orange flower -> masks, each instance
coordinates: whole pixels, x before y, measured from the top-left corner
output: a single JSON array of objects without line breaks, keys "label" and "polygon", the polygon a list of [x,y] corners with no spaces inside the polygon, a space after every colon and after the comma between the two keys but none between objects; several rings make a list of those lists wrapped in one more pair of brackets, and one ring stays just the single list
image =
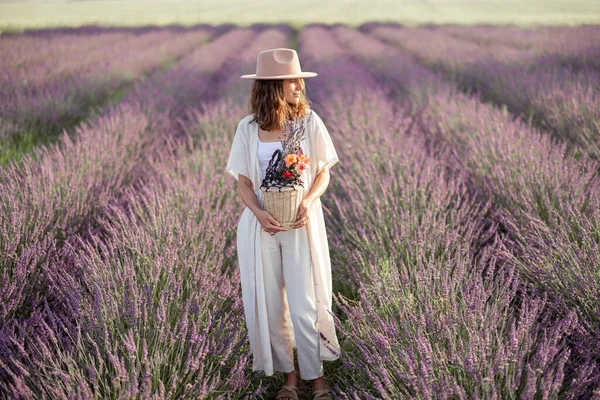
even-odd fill
[{"label": "orange flower", "polygon": [[307,168],[307,164],[302,162],[298,162],[295,168],[298,174],[302,174],[303,171]]},{"label": "orange flower", "polygon": [[306,163],[304,164],[310,165],[311,163],[311,158],[303,154],[302,154],[298,157],[298,161],[301,162]]},{"label": "orange flower", "polygon": [[291,153],[292,154],[288,154],[284,159],[285,162],[287,167],[289,168],[290,166],[298,161],[298,157],[297,154]]}]

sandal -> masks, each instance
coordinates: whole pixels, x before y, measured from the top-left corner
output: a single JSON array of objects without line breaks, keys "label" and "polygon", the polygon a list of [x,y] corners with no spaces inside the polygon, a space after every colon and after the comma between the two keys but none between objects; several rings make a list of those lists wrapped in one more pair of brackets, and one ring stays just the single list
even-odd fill
[{"label": "sandal", "polygon": [[299,400],[298,397],[297,391],[298,387],[297,386],[283,385],[281,389],[279,390],[277,394],[276,399],[286,398],[292,398],[295,400]]},{"label": "sandal", "polygon": [[321,389],[313,390],[312,394],[313,398],[313,400],[331,400],[332,398],[330,394],[330,388],[328,387],[324,389]]}]

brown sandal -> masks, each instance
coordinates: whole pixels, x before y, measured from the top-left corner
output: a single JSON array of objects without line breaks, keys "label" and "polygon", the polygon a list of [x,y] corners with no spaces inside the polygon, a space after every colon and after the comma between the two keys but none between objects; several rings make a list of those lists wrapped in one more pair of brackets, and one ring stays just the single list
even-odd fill
[{"label": "brown sandal", "polygon": [[277,394],[276,399],[279,399],[289,397],[293,398],[295,400],[299,400],[298,397],[297,391],[298,387],[297,386],[283,385],[281,389],[279,390]]}]

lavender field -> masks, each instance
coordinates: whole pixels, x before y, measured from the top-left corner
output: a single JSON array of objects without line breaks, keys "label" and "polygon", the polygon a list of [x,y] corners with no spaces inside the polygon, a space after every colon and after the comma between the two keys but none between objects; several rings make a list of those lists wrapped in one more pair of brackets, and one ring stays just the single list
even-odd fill
[{"label": "lavender field", "polygon": [[[250,83],[238,77],[254,71],[257,53],[267,48],[292,47],[298,51],[303,69],[320,74],[306,81],[308,96],[329,130],[340,159],[322,198],[330,247],[336,324],[342,350],[339,360],[324,363],[326,379],[337,399],[600,399],[600,27],[409,27],[370,23],[357,27],[311,24],[297,30],[287,25],[206,25],[184,28],[61,28],[0,36],[0,268],[0,399],[272,399],[284,380],[280,373],[270,377],[251,371],[252,359],[245,325],[236,248],[236,227],[244,206],[225,168],[237,122],[246,115]],[[310,400],[310,384],[301,384],[301,398]]]}]

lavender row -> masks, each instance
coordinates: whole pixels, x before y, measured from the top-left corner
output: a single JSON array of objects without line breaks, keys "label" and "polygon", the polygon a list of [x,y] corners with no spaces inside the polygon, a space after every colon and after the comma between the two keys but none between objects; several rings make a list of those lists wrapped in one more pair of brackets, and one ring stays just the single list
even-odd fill
[{"label": "lavender row", "polygon": [[200,109],[223,97],[220,83],[223,79],[222,70],[227,68],[244,48],[261,32],[262,28],[238,28],[230,31],[208,44],[186,54],[175,67],[166,72],[156,71],[147,79],[138,83],[123,98],[123,102],[136,102],[147,115],[152,116],[155,110],[163,110],[167,113],[178,136],[182,134],[181,126],[188,118],[189,110]]},{"label": "lavender row", "polygon": [[[350,117],[345,124],[334,124],[332,135],[349,133],[361,137],[351,148],[340,152],[340,156],[356,165],[333,190],[330,218],[337,235],[332,244],[334,251],[342,253],[356,278],[358,289],[357,303],[341,296],[336,298],[347,317],[343,331],[347,346],[343,369],[355,373],[340,380],[340,394],[351,394],[363,398],[442,398],[532,398],[539,395],[552,397],[564,392],[576,399],[582,390],[576,385],[569,387],[571,380],[586,380],[591,366],[587,363],[575,374],[566,377],[566,365],[570,352],[566,343],[572,331],[579,328],[575,311],[557,319],[553,312],[555,305],[541,296],[532,296],[526,284],[521,283],[514,264],[507,263],[501,252],[504,240],[496,224],[490,222],[485,216],[493,211],[489,203],[482,203],[471,193],[464,174],[446,170],[445,159],[450,156],[441,151],[430,157],[425,155],[422,132],[410,128],[412,119],[393,114],[385,96],[350,105]],[[521,311],[515,310],[514,302],[520,302]]]},{"label": "lavender row", "polygon": [[[41,66],[45,63],[53,63],[60,62],[61,58],[71,55],[82,55],[97,48],[111,44],[115,44],[122,40],[129,40],[136,36],[143,36],[149,33],[165,32],[164,28],[155,26],[125,27],[79,26],[81,27],[48,28],[36,30],[25,30],[21,32],[4,32],[0,38],[0,50],[6,57],[0,60],[0,67],[2,67],[2,73],[6,74],[10,71],[25,70],[37,66]],[[170,33],[192,31],[210,31],[212,27],[199,25],[192,28],[177,27],[173,26],[167,28]]]},{"label": "lavender row", "polygon": [[[305,80],[309,97],[330,131],[333,125],[348,123],[344,117],[348,112],[348,104],[362,104],[369,109],[370,93],[384,90],[376,79],[363,67],[352,59],[349,53],[339,45],[325,27],[318,25],[303,28],[299,34],[299,55],[303,61],[303,68],[318,73],[317,77]],[[339,167],[344,168],[353,163],[352,159],[340,159],[339,165],[331,170],[331,181],[326,193],[322,198],[324,213],[327,217],[326,222],[331,253],[332,277],[333,286],[337,291],[349,296],[357,293],[355,274],[361,272],[350,268],[344,248],[350,246],[346,239],[341,241],[340,228],[334,228],[335,224],[340,224],[342,216],[331,217],[332,210],[337,206],[329,200],[339,180],[345,175],[338,176]],[[352,130],[347,133],[348,139],[334,138],[334,144],[338,152],[344,151],[338,147],[366,149],[371,146],[364,136],[353,135]],[[347,230],[343,235],[355,235],[356,227]],[[361,82],[353,86],[348,83],[349,76],[354,82]],[[355,206],[362,209],[363,205],[357,202]],[[365,142],[356,144],[359,139]],[[371,156],[375,157],[377,153],[373,152]]]},{"label": "lavender row", "polygon": [[26,88],[37,91],[57,81],[63,81],[73,75],[89,78],[99,78],[109,76],[113,73],[124,75],[137,75],[148,67],[140,62],[148,63],[153,58],[156,65],[162,60],[178,56],[207,41],[221,30],[217,28],[192,29],[181,31],[165,28],[141,34],[127,33],[102,33],[95,35],[80,36],[49,39],[43,38],[25,37],[6,38],[0,41],[0,47],[5,55],[2,61],[1,81],[14,90]]},{"label": "lavender row", "polygon": [[[70,313],[67,318],[46,308],[44,316],[35,316],[34,321],[53,321],[34,328],[37,335],[25,338],[40,352],[27,350],[24,338],[18,346],[18,357],[0,360],[0,366],[13,371],[0,387],[5,392],[17,397],[88,398],[154,398],[240,398],[249,393],[260,394],[265,388],[253,382],[248,371],[250,354],[245,335],[239,276],[234,268],[235,252],[235,231],[224,227],[235,227],[240,212],[234,183],[215,171],[216,166],[226,163],[229,142],[237,120],[242,116],[241,108],[225,101],[211,107],[186,124],[190,147],[182,148],[178,156],[152,162],[151,169],[155,171],[140,190],[126,189],[126,206],[111,205],[99,221],[102,233],[77,242],[68,252],[68,267],[79,272],[80,278],[67,299]],[[33,331],[34,327],[18,325],[20,329]]]},{"label": "lavender row", "polygon": [[[27,246],[42,241],[47,234],[60,241],[85,232],[105,206],[119,197],[119,191],[141,179],[148,171],[144,164],[149,157],[155,157],[161,152],[169,154],[173,146],[172,139],[183,132],[181,126],[191,110],[205,106],[219,94],[209,89],[216,83],[214,75],[225,62],[254,35],[253,30],[234,30],[185,58],[179,66],[165,74],[158,75],[141,83],[129,94],[118,108],[108,109],[103,117],[80,129],[77,142],[65,137],[61,147],[40,150],[36,155],[39,160],[29,160],[23,167],[11,166],[3,171],[3,193],[9,194],[5,199],[2,225],[5,239],[1,246],[3,258],[17,260]],[[31,198],[21,196],[24,187]],[[223,49],[229,49],[229,57]]]},{"label": "lavender row", "polygon": [[[517,265],[521,274],[534,284],[565,303],[579,314],[583,330],[574,335],[571,360],[576,368],[579,362],[599,356],[598,340],[600,336],[599,279],[597,270],[598,238],[595,233],[599,230],[598,206],[600,202],[599,195],[598,163],[584,154],[574,156],[566,151],[566,144],[554,142],[551,138],[474,97],[467,96],[450,87],[435,85],[429,92],[425,104],[415,115],[432,140],[448,143],[454,148],[452,162],[469,172],[473,184],[487,192],[499,207],[497,219],[512,238],[514,248],[506,252],[510,263]],[[369,60],[367,53],[362,58],[383,76],[388,75],[390,84],[414,88],[414,81],[406,81],[392,68],[379,69],[376,60]],[[372,38],[347,29],[344,34],[355,39],[347,41],[358,54],[367,46],[377,44]],[[597,364],[585,385],[600,387],[600,371]],[[416,102],[423,103],[423,91],[413,93]]]},{"label": "lavender row", "polygon": [[[103,33],[130,33],[141,34],[153,31],[162,28],[158,26],[147,25],[139,26],[113,26],[91,25],[82,25],[77,27],[71,26],[63,26],[32,28],[27,28],[20,31],[6,31],[2,33],[4,38],[15,37],[40,37],[48,39],[63,37],[69,37],[74,38],[87,35],[95,35]],[[181,31],[190,29],[184,26],[172,26],[168,28]],[[194,28],[203,29],[210,25],[201,24],[203,25],[195,25]]]},{"label": "lavender row", "polygon": [[[56,51],[56,60],[44,59],[37,65],[33,63],[23,65],[15,54],[14,65],[4,68],[0,81],[4,89],[0,98],[0,119],[2,127],[0,133],[6,161],[19,157],[20,153],[39,142],[47,141],[66,128],[70,128],[89,114],[91,109],[104,103],[133,81],[177,58],[208,40],[214,34],[206,30],[195,30],[179,33],[163,30],[138,36],[121,34],[114,40],[99,40],[97,44],[91,39],[91,47],[80,44],[80,53]],[[41,45],[41,38],[22,49],[29,54]]]},{"label": "lavender row", "polygon": [[[372,31],[373,36],[399,46],[418,57],[424,64],[447,73],[464,88],[482,92],[484,100],[507,106],[510,111],[532,121],[555,136],[576,144],[596,159],[600,158],[600,93],[597,89],[600,85],[600,72],[588,67],[583,67],[577,70],[570,67],[558,66],[549,59],[535,61],[535,49],[521,50],[508,46],[494,43],[484,46],[425,29],[401,29],[386,27],[375,27]],[[585,53],[581,57],[589,58]]]},{"label": "lavender row", "polygon": [[[416,125],[403,106],[389,100],[380,82],[376,83],[349,59],[333,64],[320,64],[318,53],[311,64],[324,82],[335,80],[337,90],[330,93],[323,114],[340,156],[342,172],[332,172],[332,181],[324,200],[336,277],[353,281],[358,295],[357,303],[336,295],[337,302],[346,315],[346,322],[338,328],[344,333],[343,372],[336,389],[343,398],[470,398],[489,395],[493,398],[530,398],[536,394],[556,395],[564,386],[565,363],[569,355],[566,341],[569,333],[578,327],[575,312],[555,320],[551,303],[525,293],[527,286],[519,282],[515,269],[502,255],[502,243],[506,240],[488,215],[494,210],[467,182],[468,173],[447,167],[451,149],[427,143],[427,134]],[[300,42],[308,55],[316,42],[324,53],[345,54],[324,28],[309,28],[302,31]],[[369,91],[362,91],[356,80],[369,84]],[[512,304],[520,301],[523,312],[517,312]],[[577,378],[585,379],[583,370],[577,373]]]},{"label": "lavender row", "polygon": [[473,26],[469,27],[448,25],[437,27],[435,30],[460,39],[472,41],[484,46],[494,43],[503,44],[525,50],[533,50],[537,59],[542,58],[552,59],[558,64],[569,65],[579,68],[585,66],[591,66],[597,69],[600,68],[600,46],[598,42],[600,35],[600,28],[596,25],[579,26],[575,27],[561,26],[518,27],[504,26]]},{"label": "lavender row", "polygon": [[[130,381],[131,385],[114,385],[112,375],[107,375],[106,369],[115,368],[122,378],[126,374],[125,370],[132,366],[125,361],[117,359],[121,354],[118,349],[131,350],[134,336],[139,354],[171,354],[176,357],[181,356],[181,361],[189,368],[179,376],[181,380],[171,380],[170,375],[162,375],[159,369],[151,380],[159,379],[164,386],[159,387],[155,392],[182,394],[191,397],[204,397],[218,394],[224,385],[229,390],[238,390],[241,394],[248,391],[242,387],[250,383],[240,371],[247,364],[248,352],[241,353],[237,350],[243,345],[240,333],[241,303],[230,304],[224,300],[234,297],[230,292],[236,285],[217,290],[225,292],[222,298],[204,299],[208,292],[201,286],[194,289],[194,298],[181,304],[176,310],[188,309],[194,317],[203,319],[197,324],[207,323],[201,333],[199,328],[185,327],[187,342],[181,340],[182,332],[167,326],[150,326],[138,320],[151,333],[159,332],[168,341],[157,341],[153,335],[148,340],[137,331],[121,335],[107,335],[101,331],[107,329],[106,322],[115,319],[115,313],[127,305],[118,305],[122,298],[114,284],[114,278],[119,280],[123,276],[133,276],[130,270],[114,270],[120,266],[120,260],[137,263],[129,252],[131,244],[147,236],[140,233],[142,229],[150,232],[155,229],[155,224],[148,224],[146,219],[147,213],[154,214],[159,211],[172,211],[172,205],[162,209],[162,200],[180,202],[182,188],[157,195],[155,203],[149,204],[145,197],[150,193],[156,194],[153,186],[177,184],[188,181],[195,181],[216,189],[214,182],[198,181],[197,168],[205,169],[209,165],[213,165],[208,156],[208,150],[198,151],[186,158],[191,149],[184,150],[188,144],[193,147],[196,140],[205,141],[214,135],[222,141],[227,139],[221,130],[231,126],[232,120],[225,121],[223,116],[226,110],[237,109],[230,101],[216,109],[204,103],[201,108],[209,115],[217,114],[221,117],[203,117],[201,112],[192,108],[184,110],[184,115],[172,115],[178,122],[178,133],[183,132],[183,138],[167,152],[160,153],[145,166],[145,183],[138,189],[127,187],[120,199],[105,207],[101,216],[97,217],[99,226],[91,236],[81,235],[74,239],[77,243],[69,247],[70,251],[62,257],[60,263],[67,265],[71,275],[89,277],[84,288],[79,287],[73,290],[86,300],[94,303],[86,307],[94,310],[94,315],[80,314],[72,319],[79,321],[76,325],[65,327],[66,331],[73,332],[86,326],[95,326],[94,332],[87,332],[85,340],[76,340],[76,354],[70,353],[64,364],[72,366],[64,378],[85,398],[93,389],[109,390],[127,396],[135,393],[148,395],[148,381],[140,382],[143,387],[138,387],[138,382]],[[231,259],[231,233],[218,227],[236,225],[230,219],[237,214],[230,212],[224,220],[220,213],[192,231],[205,233],[188,244],[191,259],[189,267],[194,267],[194,274],[211,276],[205,280],[212,289],[217,288],[216,282],[228,282],[230,278],[213,274],[218,271],[207,271],[196,264],[200,257],[209,253],[206,247],[198,247],[197,239],[213,250],[212,242],[224,240],[227,249],[214,249],[217,260],[206,258],[207,263],[219,264],[220,258],[230,252],[226,259]],[[148,307],[140,313],[148,311],[144,316],[149,321],[155,321],[157,317],[153,302],[147,302],[148,298],[142,298],[148,290],[160,290],[160,282],[148,282],[146,276],[138,275],[135,282],[139,290],[130,300]],[[48,358],[39,359],[30,356],[27,362],[36,374],[35,388],[45,387],[47,392],[55,396],[64,395],[60,386],[46,381]],[[219,50],[225,45],[233,53],[254,35],[251,30],[232,31],[228,39],[231,43],[221,42],[219,47],[215,44],[214,50]],[[139,373],[147,374],[155,369],[154,358],[144,358],[143,370],[131,369],[129,377],[137,377]],[[206,191],[210,204],[218,200],[204,188],[195,187],[189,192],[191,200],[197,201],[199,191]],[[203,314],[198,315],[198,308],[209,309],[214,304],[215,318]],[[115,238],[115,249],[106,250],[101,245],[107,242],[107,237]],[[63,344],[53,346],[53,352],[63,353],[65,347],[71,347],[66,339]],[[86,373],[96,377],[91,387],[81,382]],[[185,203],[180,211],[181,217],[187,219],[190,205]],[[59,317],[47,311],[38,318],[54,320]],[[133,208],[139,217],[125,222],[123,216],[130,216]],[[189,126],[203,133],[194,137],[185,132],[190,130]],[[256,39],[258,43],[269,41],[269,35],[259,35]],[[202,353],[195,357],[185,350],[199,348]],[[220,376],[228,376],[232,374],[240,375],[237,379],[224,381]],[[172,221],[172,232],[181,227],[181,221]],[[181,165],[193,165],[182,176]],[[166,298],[161,307],[174,303],[174,299]],[[190,273],[189,268],[178,278],[187,279]],[[150,103],[144,103],[150,115],[157,112],[149,107]],[[197,378],[190,385],[189,376],[193,372]],[[212,333],[213,329],[223,333],[220,338]],[[199,204],[199,210],[207,210],[207,204]],[[90,262],[96,263],[91,268],[92,273],[86,269]],[[228,349],[232,350],[227,357],[220,356]],[[178,314],[173,314],[176,321],[183,323]],[[209,233],[217,230],[218,236],[210,237]],[[116,260],[109,256],[117,253],[121,255]],[[99,306],[104,304],[113,305],[114,309]],[[171,263],[165,263],[163,268],[172,268]],[[187,92],[200,89],[189,86]],[[207,174],[205,179],[213,179],[214,175]],[[194,55],[186,60],[199,60]],[[181,245],[175,244],[172,249],[180,249]],[[232,341],[224,344],[221,338]],[[184,240],[192,240],[187,233]],[[88,354],[95,354],[90,362]],[[88,368],[82,369],[84,364],[93,366]],[[170,362],[171,358],[164,358],[165,363]],[[110,360],[109,365],[104,364],[103,360]],[[14,369],[19,363],[10,363]],[[186,281],[184,285],[188,286],[192,282]],[[94,295],[93,299],[88,298],[90,293]],[[46,332],[42,339],[51,334]],[[218,83],[211,79],[211,85]],[[64,286],[74,287],[65,282]],[[174,294],[180,293],[176,287]],[[29,336],[19,336],[22,340]],[[178,176],[165,176],[174,173]],[[212,345],[205,344],[208,339]],[[225,369],[226,373],[217,374]],[[196,222],[202,222],[202,216]],[[173,254],[182,254],[179,250]],[[172,369],[176,366],[164,366]],[[20,391],[12,387],[11,391]],[[141,259],[147,261],[147,256]]]},{"label": "lavender row", "polygon": [[69,34],[57,36],[53,35],[33,36],[22,34],[3,36],[0,40],[0,50],[5,57],[0,61],[0,65],[4,79],[17,74],[26,79],[27,72],[42,68],[46,70],[46,76],[53,73],[46,64],[59,63],[61,59],[70,55],[75,56],[81,56],[91,51],[113,45],[122,40],[130,39],[131,35],[126,32],[115,32],[111,30],[106,30],[93,35]]},{"label": "lavender row", "polygon": [[[96,119],[78,127],[74,138],[64,134],[59,145],[37,149],[33,157],[27,156],[22,165],[10,165],[0,170],[0,182],[3,194],[2,233],[2,254],[11,254],[19,248],[38,241],[45,235],[67,238],[84,227],[85,218],[104,206],[115,191],[124,188],[121,182],[130,184],[136,180],[132,172],[144,160],[162,147],[169,147],[170,136],[177,129],[187,110],[199,107],[202,101],[213,101],[212,97],[204,97],[213,81],[213,76],[228,57],[224,55],[221,62],[206,68],[203,64],[203,58],[187,57],[175,68],[166,73],[153,75],[151,79],[141,82],[118,104],[109,108]],[[212,50],[226,46],[230,49],[229,58],[255,34],[251,30],[244,29],[231,31],[198,51],[207,55],[212,54]],[[197,64],[200,72],[194,73]],[[168,93],[167,88],[177,89]],[[189,96],[197,96],[191,102]]]},{"label": "lavender row", "polygon": [[[0,170],[0,180],[2,195],[0,219],[1,227],[0,256],[2,260],[2,296],[0,344],[0,359],[6,362],[14,357],[13,338],[22,338],[26,333],[18,324],[36,324],[36,320],[47,313],[37,310],[47,301],[59,316],[68,312],[58,305],[67,303],[64,299],[72,294],[71,290],[58,290],[55,286],[70,287],[70,280],[79,275],[78,271],[69,269],[69,263],[63,268],[57,268],[66,261],[65,249],[76,245],[78,239],[85,238],[90,234],[99,234],[102,228],[97,221],[111,204],[126,204],[126,189],[140,187],[152,172],[149,163],[153,159],[167,159],[178,145],[174,140],[182,129],[180,124],[188,109],[181,109],[181,115],[159,108],[151,109],[147,98],[132,97],[106,111],[104,115],[87,125],[79,128],[74,142],[65,134],[60,145],[36,151],[37,160],[26,156],[22,166],[12,165]],[[189,84],[184,91],[160,94],[173,99],[155,101],[154,105],[183,104],[191,93],[195,95],[211,85],[213,73],[201,72],[190,82],[188,72],[195,66],[191,61],[180,66],[181,75]],[[232,31],[213,42],[215,47],[228,46],[232,54],[255,34],[250,29]],[[171,72],[140,83],[144,89],[137,92],[140,96],[149,94],[153,82],[156,87],[168,87],[168,82],[173,82],[175,74]],[[0,374],[6,379],[8,372],[0,370]],[[188,104],[189,110],[198,104]]]},{"label": "lavender row", "polygon": [[[566,152],[567,145],[553,140],[548,136],[489,105],[481,103],[477,97],[470,97],[457,92],[452,87],[439,84],[428,95],[427,108],[422,108],[420,116],[438,138],[452,143],[456,150],[456,158],[464,167],[481,176],[480,183],[488,188],[504,206],[506,212],[513,213],[513,225],[532,230],[541,222],[557,233],[580,228],[591,233],[598,226],[597,207],[600,202],[600,182],[597,176],[598,162],[582,154],[571,155]],[[374,46],[376,41],[358,32],[345,28],[336,30],[337,35],[347,35],[347,44],[354,44],[353,50],[359,51],[367,45]],[[583,273],[589,282],[600,282],[595,276],[593,259],[584,256],[578,266],[584,270],[570,269],[571,273]],[[392,68],[378,68],[380,74],[389,76],[389,81],[410,89],[415,84]],[[597,310],[591,314],[600,328],[600,309],[591,301],[583,310]],[[578,234],[572,237],[573,250],[583,245],[576,240]],[[593,289],[592,285],[585,292],[600,293],[599,288]],[[369,53],[363,52],[365,62],[378,62],[375,60],[369,61]],[[575,292],[583,298],[587,295],[580,290]],[[589,255],[593,255],[593,248],[588,248]],[[531,232],[532,240],[536,235]]]}]

